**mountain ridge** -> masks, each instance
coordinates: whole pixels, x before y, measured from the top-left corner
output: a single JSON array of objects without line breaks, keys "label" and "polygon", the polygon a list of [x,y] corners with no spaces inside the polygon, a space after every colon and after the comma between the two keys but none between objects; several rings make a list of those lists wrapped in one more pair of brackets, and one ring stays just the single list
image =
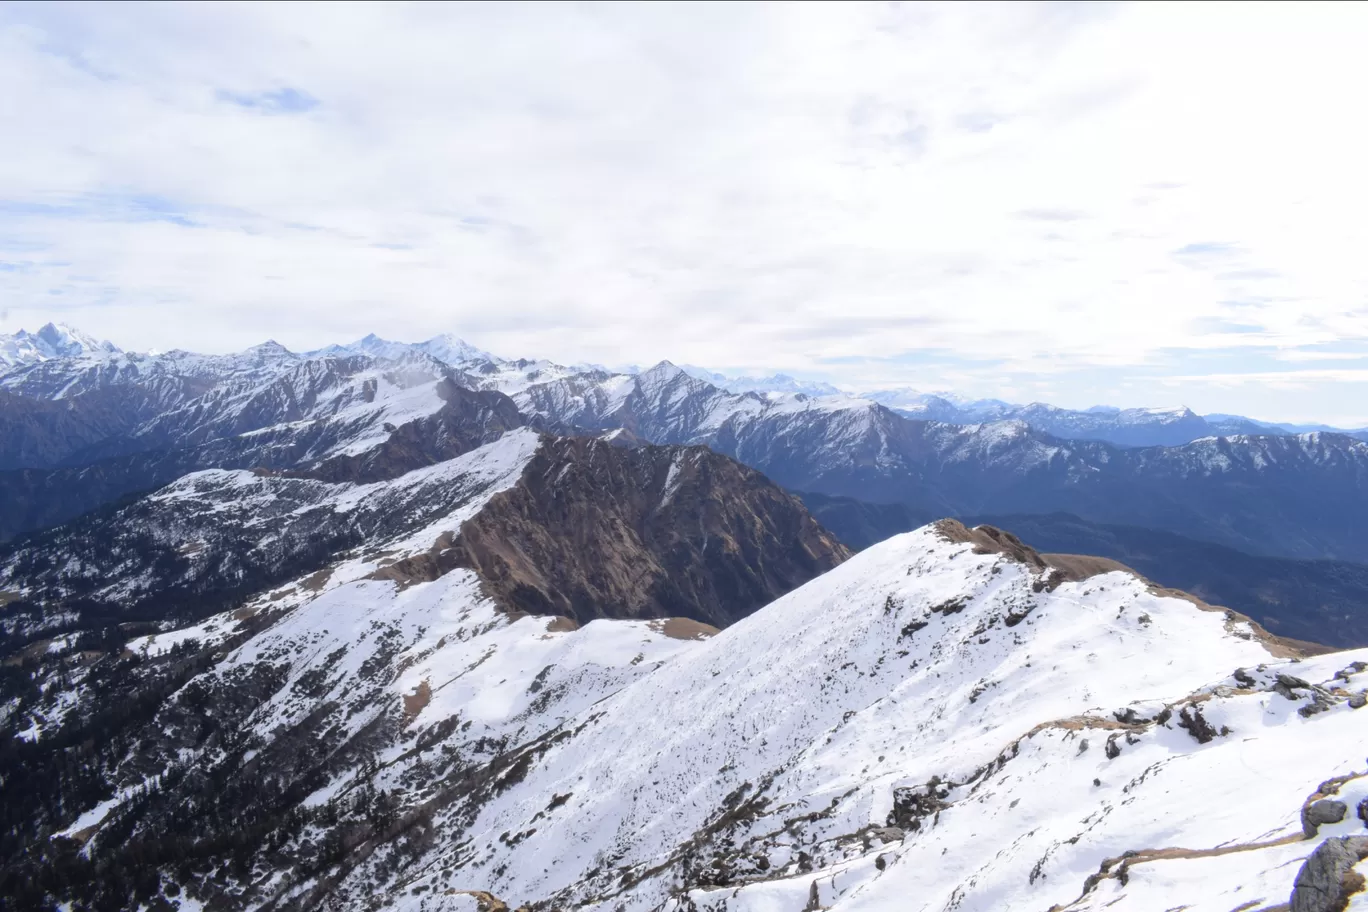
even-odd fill
[{"label": "mountain ridge", "polygon": [[[1318,800],[1351,809],[1368,797],[1368,773],[1355,766],[1365,734],[1365,651],[1297,659],[1251,624],[1101,564],[1062,568],[1007,534],[944,521],[880,543],[711,637],[671,636],[651,621],[597,620],[569,631],[546,618],[508,616],[483,597],[464,568],[408,584],[341,569],[320,585],[274,587],[192,628],[129,641],[119,674],[138,683],[153,711],[118,724],[120,749],[96,752],[110,787],[55,813],[44,848],[4,867],[0,887],[11,897],[46,889],[90,901],[219,903],[242,909],[475,910],[469,893],[536,908],[708,909],[725,912],[818,905],[842,912],[889,908],[980,911],[1070,905],[1087,910],[1222,909],[1287,901],[1314,861],[1363,828],[1353,813],[1307,812]],[[24,745],[30,763],[91,728],[78,700]],[[37,659],[85,687],[110,664],[61,664],[81,646],[66,642]],[[119,879],[134,857],[143,877]],[[184,678],[164,677],[195,656]]]}]

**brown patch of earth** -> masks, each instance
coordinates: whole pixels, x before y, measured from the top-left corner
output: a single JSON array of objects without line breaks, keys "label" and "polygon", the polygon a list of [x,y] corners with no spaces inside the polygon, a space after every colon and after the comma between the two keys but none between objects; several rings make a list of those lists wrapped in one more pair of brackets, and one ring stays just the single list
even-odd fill
[{"label": "brown patch of earth", "polygon": [[674,617],[650,621],[648,625],[654,631],[670,638],[685,640],[705,640],[719,633],[719,628],[687,618]]},{"label": "brown patch of earth", "polygon": [[454,533],[448,531],[441,534],[427,551],[396,560],[387,558],[366,578],[377,580],[387,580],[397,583],[400,589],[422,582],[431,582],[455,568],[456,564],[450,553],[455,539]]},{"label": "brown patch of earth", "polygon": [[476,898],[478,912],[508,912],[509,908],[505,902],[487,891],[473,890],[460,890],[450,889],[445,891],[445,895],[468,895]]},{"label": "brown patch of earth", "polygon": [[411,695],[403,695],[403,726],[407,727],[431,701],[432,689],[429,681],[425,678]]},{"label": "brown patch of earth", "polygon": [[333,568],[324,568],[311,575],[299,584],[304,589],[315,592],[322,590],[330,578],[333,572]]}]

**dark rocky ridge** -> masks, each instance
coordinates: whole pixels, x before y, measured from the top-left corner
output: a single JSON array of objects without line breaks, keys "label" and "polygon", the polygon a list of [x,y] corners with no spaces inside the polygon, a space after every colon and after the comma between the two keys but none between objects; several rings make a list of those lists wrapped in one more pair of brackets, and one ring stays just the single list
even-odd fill
[{"label": "dark rocky ridge", "polygon": [[489,592],[515,610],[563,615],[584,623],[597,617],[658,618],[681,616],[723,628],[840,563],[851,553],[808,514],[802,503],[757,472],[701,447],[618,447],[594,438],[559,438],[544,446],[514,489],[497,494],[483,511],[464,525],[454,547],[453,559],[478,571]]}]

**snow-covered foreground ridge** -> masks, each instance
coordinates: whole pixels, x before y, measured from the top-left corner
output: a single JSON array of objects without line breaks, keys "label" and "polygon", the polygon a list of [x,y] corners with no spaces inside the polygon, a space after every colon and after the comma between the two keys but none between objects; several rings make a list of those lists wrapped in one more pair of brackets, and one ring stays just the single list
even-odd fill
[{"label": "snow-covered foreground ridge", "polygon": [[[1366,651],[1297,659],[1262,632],[1220,610],[1158,593],[1128,572],[1108,572],[1075,581],[982,546],[944,523],[878,545],[719,634],[659,659],[659,666],[507,755],[480,796],[436,808],[425,859],[395,874],[381,861],[357,865],[337,884],[335,897],[362,909],[383,880],[393,908],[442,909],[449,890],[486,890],[513,905],[555,908],[734,910],[999,910],[1003,909],[1248,910],[1287,903],[1302,861],[1328,837],[1365,832],[1360,804],[1368,793],[1368,712],[1361,712]],[[1305,823],[1304,807],[1321,797],[1348,807],[1341,822]],[[1317,805],[1311,820],[1336,816],[1333,805]]]},{"label": "snow-covered foreground ridge", "polygon": [[[78,818],[65,834],[99,858],[162,816],[199,815],[206,833],[234,816],[223,795],[298,802],[289,819],[242,862],[180,882],[161,897],[174,908],[456,911],[477,905],[563,909],[794,912],[836,910],[1272,910],[1287,902],[1306,858],[1321,852],[1305,881],[1336,888],[1365,845],[1326,841],[1366,834],[1368,714],[1363,707],[1368,651],[1305,657],[1234,615],[1160,590],[1105,561],[1040,557],[1005,534],[947,521],[887,540],[716,634],[679,622],[596,620],[583,626],[501,610],[464,568],[427,580],[387,580],[365,556],[269,593],[184,635],[223,646],[215,664],[168,701],[125,765],[128,789]],[[470,506],[438,524],[459,531]],[[385,546],[396,557],[426,534]],[[149,797],[136,797],[142,781],[158,783]],[[1293,903],[1295,912],[1342,907]],[[179,637],[144,644],[154,654]]]}]

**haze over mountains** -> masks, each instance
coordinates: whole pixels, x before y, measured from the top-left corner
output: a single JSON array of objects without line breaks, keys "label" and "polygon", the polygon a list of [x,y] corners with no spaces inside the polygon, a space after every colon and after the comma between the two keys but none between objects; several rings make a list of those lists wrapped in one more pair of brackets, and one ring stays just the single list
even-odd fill
[{"label": "haze over mountains", "polygon": [[[1047,408],[781,389],[736,391],[667,362],[636,372],[495,357],[448,336],[409,346],[374,337],[300,354],[269,342],[233,355],[123,352],[62,327],[44,328],[0,376],[0,784],[0,894],[17,909],[312,909],[495,912],[505,908],[757,912],[761,910],[1260,909],[1342,898],[1364,841],[1367,652],[1325,653],[1368,642],[1368,442],[1335,432],[1234,434],[1146,446],[1048,432],[1025,416],[1080,436],[1096,428]],[[1093,413],[1114,434],[1186,434],[1190,412]],[[946,518],[990,516],[1008,531]]]}]

